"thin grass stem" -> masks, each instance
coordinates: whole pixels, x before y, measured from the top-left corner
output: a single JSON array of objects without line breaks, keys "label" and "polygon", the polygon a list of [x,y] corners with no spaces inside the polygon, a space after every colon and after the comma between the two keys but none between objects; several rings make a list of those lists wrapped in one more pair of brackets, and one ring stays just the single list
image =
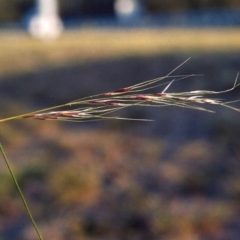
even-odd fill
[{"label": "thin grass stem", "polygon": [[0,150],[5,162],[13,180],[18,192],[20,196],[24,206],[30,219],[33,226],[39,239],[39,240],[43,240],[43,237],[42,237],[38,228],[35,222],[30,210],[23,194],[17,180],[6,155],[0,142]]}]

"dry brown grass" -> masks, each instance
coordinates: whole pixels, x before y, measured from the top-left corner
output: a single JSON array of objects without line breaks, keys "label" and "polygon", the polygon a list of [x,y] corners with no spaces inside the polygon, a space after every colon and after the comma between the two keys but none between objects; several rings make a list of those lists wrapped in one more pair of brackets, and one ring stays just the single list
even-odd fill
[{"label": "dry brown grass", "polygon": [[6,32],[2,31],[0,37],[0,44],[1,48],[0,55],[0,76],[17,73],[35,70],[35,69],[51,67],[94,60],[115,57],[120,57],[134,55],[154,55],[162,53],[185,52],[221,51],[230,52],[240,51],[240,29],[147,29],[117,30],[82,29],[73,31],[66,31],[62,37],[58,40],[53,42],[40,42],[31,38],[23,32]]}]

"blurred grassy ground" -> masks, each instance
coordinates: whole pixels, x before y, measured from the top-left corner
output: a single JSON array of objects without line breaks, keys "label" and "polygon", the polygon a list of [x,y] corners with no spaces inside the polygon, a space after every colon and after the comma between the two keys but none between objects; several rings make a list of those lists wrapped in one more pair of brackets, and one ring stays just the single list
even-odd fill
[{"label": "blurred grassy ground", "polygon": [[146,56],[164,53],[193,52],[199,53],[215,51],[230,52],[240,51],[240,29],[162,29],[116,30],[81,29],[83,30],[66,31],[61,38],[56,41],[50,42],[43,42],[30,38],[26,33],[22,32],[0,31],[0,44],[1,48],[0,55],[0,76],[8,74],[13,74],[32,71],[38,69],[53,67],[64,65],[69,65],[88,61],[113,57],[121,57],[133,55],[142,55]]}]

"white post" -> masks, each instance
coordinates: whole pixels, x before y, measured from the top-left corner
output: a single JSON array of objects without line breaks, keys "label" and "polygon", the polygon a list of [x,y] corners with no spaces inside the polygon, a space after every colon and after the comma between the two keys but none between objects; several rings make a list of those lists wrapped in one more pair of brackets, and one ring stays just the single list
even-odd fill
[{"label": "white post", "polygon": [[59,37],[63,30],[63,25],[58,13],[58,4],[57,0],[38,0],[36,1],[37,7],[37,12],[30,20],[28,29],[30,34],[35,37],[43,40],[54,39],[58,37]]},{"label": "white post", "polygon": [[114,9],[117,16],[118,17],[123,20],[126,19],[137,17],[142,11],[142,5],[139,0],[115,0],[114,5]]}]

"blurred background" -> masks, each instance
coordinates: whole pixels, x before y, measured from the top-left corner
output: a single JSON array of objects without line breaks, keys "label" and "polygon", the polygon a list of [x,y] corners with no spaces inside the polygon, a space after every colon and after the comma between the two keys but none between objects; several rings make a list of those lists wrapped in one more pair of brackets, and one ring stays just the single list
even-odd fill
[{"label": "blurred background", "polygon": [[[50,121],[20,120],[1,123],[0,140],[13,166],[20,184],[44,238],[54,240],[101,240],[119,239],[132,240],[152,239],[175,240],[234,240],[240,238],[240,140],[239,113],[219,107],[211,108],[216,114],[170,107],[166,108],[131,108],[118,113],[122,117],[154,119],[152,123],[115,120],[85,123],[67,123]],[[214,90],[231,89],[240,67],[240,3],[236,0],[189,1],[135,0],[61,0],[57,1],[51,0],[0,0],[0,117],[3,118],[61,104],[83,97],[124,87],[165,75],[191,56],[191,60],[177,70],[175,74],[203,74],[173,84],[168,91],[187,91],[203,89]],[[33,240],[37,238],[2,158],[0,164],[0,240]],[[229,101],[240,99],[240,90],[236,89],[220,97]]]}]

